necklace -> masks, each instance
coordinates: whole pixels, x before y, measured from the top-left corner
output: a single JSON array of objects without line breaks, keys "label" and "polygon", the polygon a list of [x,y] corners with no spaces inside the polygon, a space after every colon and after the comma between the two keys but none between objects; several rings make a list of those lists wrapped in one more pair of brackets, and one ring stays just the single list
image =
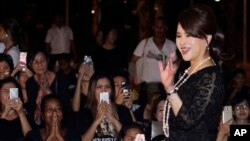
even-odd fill
[{"label": "necklace", "polygon": [[[189,75],[188,76],[188,71],[192,68],[190,67],[184,71],[184,73],[177,82],[177,84],[176,82],[172,91],[169,92],[172,93],[175,91],[179,91],[178,90],[189,78],[189,77],[199,69],[199,67],[212,58],[209,56],[200,63],[193,69]],[[163,131],[165,136],[168,137],[169,137],[169,125],[168,121],[169,121],[170,110],[171,106],[169,100],[168,102],[167,98],[164,104],[163,115]],[[214,62],[213,59],[212,61]]]}]

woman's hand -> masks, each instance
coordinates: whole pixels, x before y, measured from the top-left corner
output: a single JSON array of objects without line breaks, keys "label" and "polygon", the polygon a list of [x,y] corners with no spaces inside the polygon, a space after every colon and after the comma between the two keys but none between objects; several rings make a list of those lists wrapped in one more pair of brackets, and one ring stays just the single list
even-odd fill
[{"label": "woman's hand", "polygon": [[228,138],[227,134],[228,136],[230,131],[230,126],[233,122],[233,119],[230,120],[225,123],[224,124],[221,118],[221,120],[218,128],[218,132],[216,141],[223,141],[228,139]]},{"label": "woman's hand", "polygon": [[11,75],[13,78],[15,76],[17,72],[21,71],[26,73],[28,77],[31,77],[33,74],[31,70],[29,69],[28,68],[26,64],[26,63],[19,61],[18,63],[12,72]]},{"label": "woman's hand", "polygon": [[120,93],[116,95],[115,99],[115,103],[119,105],[121,105],[123,103],[124,97],[123,92],[122,94],[123,90],[124,89],[120,89],[119,92]]},{"label": "woman's hand", "polygon": [[53,114],[52,120],[51,118],[52,122],[49,126],[50,127],[49,131],[50,131],[48,136],[46,140],[47,141],[54,141],[52,140],[62,141],[64,140],[62,135],[61,134],[60,130],[61,131],[59,124],[60,124],[57,116],[55,112]]},{"label": "woman's hand", "polygon": [[133,105],[133,101],[131,100],[130,95],[128,98],[124,98],[124,106],[125,106],[130,110],[131,110]]},{"label": "woman's hand", "polygon": [[98,126],[104,118],[104,114],[106,111],[105,102],[101,101],[98,106],[97,111],[97,112],[95,120],[95,122]]},{"label": "woman's hand", "polygon": [[106,101],[105,103],[105,107],[106,111],[105,115],[114,125],[118,120],[116,118],[112,109],[112,105],[107,103]]},{"label": "woman's hand", "polygon": [[2,113],[1,118],[4,118],[2,119],[6,118],[6,117],[11,110],[12,108],[12,104],[13,102],[9,99],[7,99],[6,107],[5,105]]},{"label": "woman's hand", "polygon": [[61,133],[61,129],[59,123],[60,125],[59,121],[60,122],[58,119],[57,115],[54,111],[53,116],[53,124],[52,122],[53,126],[53,129],[52,129],[54,133],[57,140],[58,141],[63,141],[64,140],[62,134]]},{"label": "woman's hand", "polygon": [[225,123],[224,124],[221,119],[219,126],[219,128],[218,130],[220,131],[218,132],[224,135],[229,134],[230,130],[230,126],[233,122],[233,119],[230,120]]},{"label": "woman's hand", "polygon": [[18,99],[16,99],[10,100],[11,108],[15,110],[19,116],[21,114],[24,112],[23,109],[23,104],[21,100],[20,99],[19,97]]},{"label": "woman's hand", "polygon": [[171,53],[169,58],[165,69],[164,69],[162,61],[159,62],[160,73],[161,79],[162,84],[163,84],[166,91],[169,92],[173,89],[174,77],[176,72],[176,68],[174,66],[173,61],[174,57],[174,53]]},{"label": "woman's hand", "polygon": [[78,79],[82,80],[80,79],[87,79],[84,81],[89,81],[89,80],[93,74],[94,72],[93,66],[92,68],[90,65],[86,64],[81,64],[79,68],[78,77]]}]

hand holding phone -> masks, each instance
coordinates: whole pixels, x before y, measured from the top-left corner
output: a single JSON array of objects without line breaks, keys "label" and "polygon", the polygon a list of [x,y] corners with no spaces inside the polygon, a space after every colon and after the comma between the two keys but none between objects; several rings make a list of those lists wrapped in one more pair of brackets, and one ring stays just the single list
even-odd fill
[{"label": "hand holding phone", "polygon": [[20,60],[18,60],[26,64],[27,52],[20,52]]},{"label": "hand holding phone", "polygon": [[12,99],[17,99],[19,96],[18,92],[18,88],[10,88],[9,91],[9,98]]},{"label": "hand holding phone", "polygon": [[232,114],[232,106],[224,106],[222,114],[222,119],[224,124],[225,123],[230,120],[233,119]]},{"label": "hand holding phone", "polygon": [[130,92],[130,87],[128,83],[124,81],[124,82],[121,83],[123,91],[122,94],[125,96],[130,96],[129,90]]},{"label": "hand holding phone", "polygon": [[107,102],[109,105],[109,100],[110,102],[109,97],[109,93],[107,92],[101,92],[100,95],[100,102],[103,101]]}]

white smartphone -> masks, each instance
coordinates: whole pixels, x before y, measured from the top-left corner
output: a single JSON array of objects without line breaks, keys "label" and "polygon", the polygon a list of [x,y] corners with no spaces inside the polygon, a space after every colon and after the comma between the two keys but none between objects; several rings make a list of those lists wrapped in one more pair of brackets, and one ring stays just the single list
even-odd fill
[{"label": "white smartphone", "polygon": [[232,110],[232,106],[228,106],[230,105],[226,106],[223,107],[222,116],[223,123],[225,123],[233,118],[232,113],[233,113]]},{"label": "white smartphone", "polygon": [[20,52],[20,61],[24,63],[26,63],[27,53],[28,52]]},{"label": "white smartphone", "polygon": [[10,88],[9,91],[9,95],[10,99],[17,99],[19,96],[18,92],[18,88]]},{"label": "white smartphone", "polygon": [[100,95],[100,102],[102,101],[106,101],[109,105],[109,100],[110,102],[109,97],[109,93],[107,92],[101,92]]}]

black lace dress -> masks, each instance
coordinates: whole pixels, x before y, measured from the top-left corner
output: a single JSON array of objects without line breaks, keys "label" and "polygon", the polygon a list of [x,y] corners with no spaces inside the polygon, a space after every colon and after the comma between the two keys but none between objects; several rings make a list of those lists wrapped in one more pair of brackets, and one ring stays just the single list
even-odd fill
[{"label": "black lace dress", "polygon": [[220,117],[222,109],[222,105],[224,98],[225,93],[224,88],[224,84],[223,79],[220,68],[216,66],[213,66],[202,69],[195,73],[181,86],[177,92],[181,99],[183,104],[179,111],[176,117],[171,109],[169,122],[170,130],[170,137],[166,140],[175,141],[214,141],[216,140],[218,125],[219,125]]}]

